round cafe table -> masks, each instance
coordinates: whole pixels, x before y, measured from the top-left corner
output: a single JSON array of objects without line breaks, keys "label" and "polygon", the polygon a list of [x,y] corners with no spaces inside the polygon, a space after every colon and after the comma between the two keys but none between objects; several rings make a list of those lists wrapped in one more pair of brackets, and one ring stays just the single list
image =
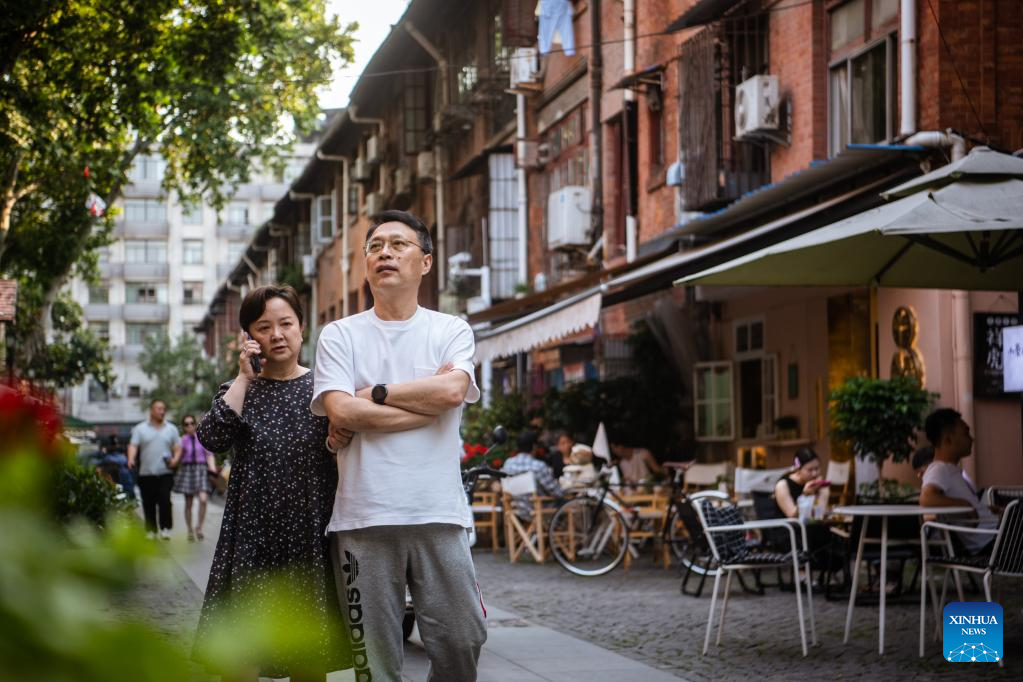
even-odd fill
[{"label": "round cafe table", "polygon": [[869,517],[881,517],[881,557],[880,574],[882,583],[879,590],[879,655],[883,655],[884,651],[886,595],[885,583],[887,572],[888,518],[894,516],[910,516],[967,514],[973,511],[973,507],[923,507],[915,505],[849,505],[833,508],[831,515],[858,516],[866,517],[862,523],[853,572],[843,643],[848,643],[853,611],[855,605],[860,567],[867,531]]}]

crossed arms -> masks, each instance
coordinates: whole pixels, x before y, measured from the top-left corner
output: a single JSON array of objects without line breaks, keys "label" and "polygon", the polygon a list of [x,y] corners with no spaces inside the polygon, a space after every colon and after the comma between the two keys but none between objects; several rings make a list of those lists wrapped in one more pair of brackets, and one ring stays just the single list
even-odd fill
[{"label": "crossed arms", "polygon": [[386,404],[380,405],[372,401],[370,394],[372,388],[368,387],[357,390],[354,396],[342,391],[329,391],[322,396],[322,403],[330,422],[330,438],[337,443],[346,443],[354,432],[401,432],[429,425],[441,414],[460,405],[465,398],[471,380],[465,371],[453,368],[452,363],[446,363],[432,376],[401,383],[387,385],[388,394]]}]

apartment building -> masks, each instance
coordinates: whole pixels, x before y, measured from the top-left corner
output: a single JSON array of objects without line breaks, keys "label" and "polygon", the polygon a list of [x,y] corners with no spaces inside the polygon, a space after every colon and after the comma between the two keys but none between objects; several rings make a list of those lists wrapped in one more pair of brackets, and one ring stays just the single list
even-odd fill
[{"label": "apartment building", "polygon": [[816,0],[589,0],[572,2],[571,40],[561,22],[562,44],[542,45],[534,2],[414,0],[379,48],[354,89],[347,113],[325,134],[313,159],[257,235],[258,244],[217,293],[202,325],[210,330],[226,324],[238,287],[301,265],[313,345],[318,325],[372,306],[359,252],[371,214],[388,207],[415,210],[435,232],[435,269],[421,292],[422,304],[465,315],[475,331],[483,392],[510,390],[532,393],[629,370],[626,336],[637,323],[653,328],[687,393],[678,411],[686,433],[686,452],[707,461],[754,459],[771,467],[789,461],[795,447],[812,446],[825,458],[850,456],[828,436],[828,391],[855,374],[888,377],[895,316],[913,315],[928,387],[978,425],[975,481],[1023,481],[1020,409],[1010,395],[973,395],[969,359],[980,347],[967,332],[979,317],[1015,313],[1017,293],[888,287],[864,282],[835,287],[672,286],[680,279],[796,236],[807,235],[885,203],[880,193],[985,143],[1010,154],[1023,146],[1023,43],[1012,38],[1023,26],[1023,11],[1011,0]]},{"label": "apartment building", "polygon": [[148,396],[151,383],[137,363],[147,337],[167,334],[173,339],[194,329],[218,287],[243,254],[257,226],[271,213],[274,204],[304,167],[315,145],[311,141],[296,145],[280,174],[257,168],[249,182],[239,186],[223,210],[219,212],[206,202],[186,202],[161,188],[165,163],[156,152],[138,157],[130,172],[130,182],[117,206],[115,241],[100,252],[100,282],[92,286],[78,280],[70,286],[76,300],[83,305],[87,325],[110,345],[116,382],[107,392],[93,379],[70,390],[70,414],[97,425],[102,433],[117,432],[145,417],[142,404]]}]

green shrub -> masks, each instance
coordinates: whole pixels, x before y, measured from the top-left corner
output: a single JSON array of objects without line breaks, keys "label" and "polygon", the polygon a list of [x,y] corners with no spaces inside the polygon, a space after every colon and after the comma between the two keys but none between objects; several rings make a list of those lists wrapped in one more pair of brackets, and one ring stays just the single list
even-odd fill
[{"label": "green shrub", "polygon": [[59,520],[66,523],[77,517],[84,518],[101,527],[111,513],[130,512],[135,508],[135,503],[125,497],[118,488],[91,468],[82,465],[72,459],[68,458],[59,462],[53,472],[52,496],[56,515]]}]

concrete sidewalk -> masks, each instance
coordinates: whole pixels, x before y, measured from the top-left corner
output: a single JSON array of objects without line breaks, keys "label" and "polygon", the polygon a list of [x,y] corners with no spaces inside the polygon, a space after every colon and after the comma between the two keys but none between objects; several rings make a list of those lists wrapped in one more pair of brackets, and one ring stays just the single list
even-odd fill
[{"label": "concrete sidewalk", "polygon": [[[582,681],[677,682],[679,678],[668,672],[656,669],[584,641],[542,626],[535,625],[493,604],[488,604],[488,640],[481,655],[478,682]],[[175,520],[174,541],[168,544],[169,553],[201,591],[205,591],[206,584],[219,530],[223,509],[219,501],[210,504],[204,529],[206,537],[204,542],[186,543],[182,518],[183,496],[174,495]],[[406,646],[403,679],[413,682],[426,682],[429,662],[416,629]],[[352,670],[330,674],[327,682],[349,682],[355,680]],[[602,618],[601,612],[594,612],[594,618]]]}]

